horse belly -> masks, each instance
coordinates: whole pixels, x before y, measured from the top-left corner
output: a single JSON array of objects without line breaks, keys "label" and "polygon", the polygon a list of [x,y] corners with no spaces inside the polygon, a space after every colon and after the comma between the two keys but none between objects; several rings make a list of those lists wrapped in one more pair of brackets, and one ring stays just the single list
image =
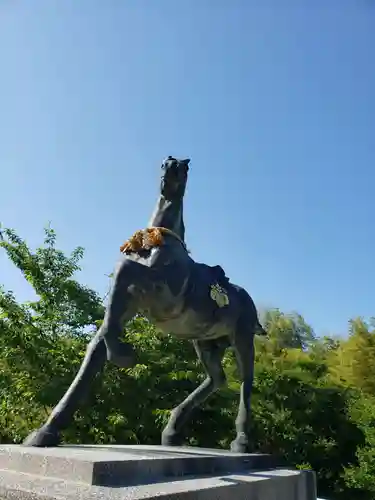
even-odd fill
[{"label": "horse belly", "polygon": [[202,320],[196,312],[192,310],[186,310],[179,317],[162,321],[155,321],[156,326],[166,334],[170,334],[182,339],[193,340],[208,340],[230,335],[234,327],[231,323],[231,321],[225,321],[211,322]]}]

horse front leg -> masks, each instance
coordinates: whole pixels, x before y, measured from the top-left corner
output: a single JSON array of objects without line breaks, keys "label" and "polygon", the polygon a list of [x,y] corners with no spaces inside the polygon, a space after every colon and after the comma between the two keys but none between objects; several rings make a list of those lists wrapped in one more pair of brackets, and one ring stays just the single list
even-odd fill
[{"label": "horse front leg", "polygon": [[198,356],[207,374],[206,378],[198,388],[185,399],[182,403],[172,410],[170,418],[165,428],[162,433],[162,445],[169,446],[177,446],[181,444],[181,432],[193,409],[200,405],[213,393],[226,383],[226,379],[222,364],[223,355],[227,346],[220,342],[220,340],[208,340],[204,341],[194,341],[194,346]]},{"label": "horse front leg", "polygon": [[240,390],[240,399],[238,412],[235,424],[236,426],[236,437],[231,444],[231,449],[233,452],[244,453],[249,452],[248,447],[249,441],[248,436],[248,432],[251,416],[251,401],[254,373],[254,335],[246,329],[237,332],[233,345],[240,374],[242,378],[242,382]]},{"label": "horse front leg", "polygon": [[130,285],[128,267],[124,261],[115,277],[112,291],[102,325],[88,345],[86,351],[84,359],[76,376],[68,389],[51,413],[45,424],[27,437],[23,444],[27,446],[45,447],[56,446],[60,441],[60,432],[69,425],[76,411],[88,393],[94,377],[102,372],[107,358],[119,366],[127,368],[134,365],[136,361],[133,346],[121,342],[120,338],[122,334],[124,322],[132,318],[133,312],[132,302],[128,291],[129,283]]},{"label": "horse front leg", "polygon": [[92,381],[96,375],[102,371],[106,360],[106,348],[103,340],[97,333],[87,346],[84,359],[75,378],[70,386],[59,402],[52,411],[46,423],[40,428],[29,435],[25,440],[23,444],[26,446],[45,447],[57,446],[60,442],[60,432],[69,425],[76,410],[83,399],[88,392]]}]

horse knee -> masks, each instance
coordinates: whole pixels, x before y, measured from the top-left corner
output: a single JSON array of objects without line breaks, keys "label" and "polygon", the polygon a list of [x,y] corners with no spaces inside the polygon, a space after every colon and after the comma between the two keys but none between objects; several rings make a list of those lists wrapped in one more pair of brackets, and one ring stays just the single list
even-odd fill
[{"label": "horse knee", "polygon": [[97,333],[98,338],[108,341],[108,338],[117,340],[123,332],[123,326],[121,322],[112,314],[108,312],[105,317],[102,324],[99,329]]}]

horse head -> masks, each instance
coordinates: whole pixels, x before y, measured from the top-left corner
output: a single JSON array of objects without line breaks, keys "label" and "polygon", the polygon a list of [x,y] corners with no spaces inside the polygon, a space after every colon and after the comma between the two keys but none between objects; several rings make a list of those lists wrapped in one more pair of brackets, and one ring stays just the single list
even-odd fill
[{"label": "horse head", "polygon": [[175,199],[182,198],[184,195],[187,182],[190,158],[181,160],[169,156],[162,162],[162,170],[163,172],[161,186],[161,192],[166,199]]}]

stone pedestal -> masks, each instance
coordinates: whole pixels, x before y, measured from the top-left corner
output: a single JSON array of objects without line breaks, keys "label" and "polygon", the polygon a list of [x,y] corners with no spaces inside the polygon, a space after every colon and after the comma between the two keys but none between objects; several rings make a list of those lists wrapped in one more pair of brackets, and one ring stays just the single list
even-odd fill
[{"label": "stone pedestal", "polygon": [[0,449],[0,499],[25,500],[86,500],[90,499],[111,500],[173,499],[186,500],[316,500],[315,473],[277,468],[274,459],[268,455],[231,453],[226,451],[184,447],[179,448],[158,446],[90,446],[63,446],[55,448],[34,448],[15,445],[2,445]]}]

